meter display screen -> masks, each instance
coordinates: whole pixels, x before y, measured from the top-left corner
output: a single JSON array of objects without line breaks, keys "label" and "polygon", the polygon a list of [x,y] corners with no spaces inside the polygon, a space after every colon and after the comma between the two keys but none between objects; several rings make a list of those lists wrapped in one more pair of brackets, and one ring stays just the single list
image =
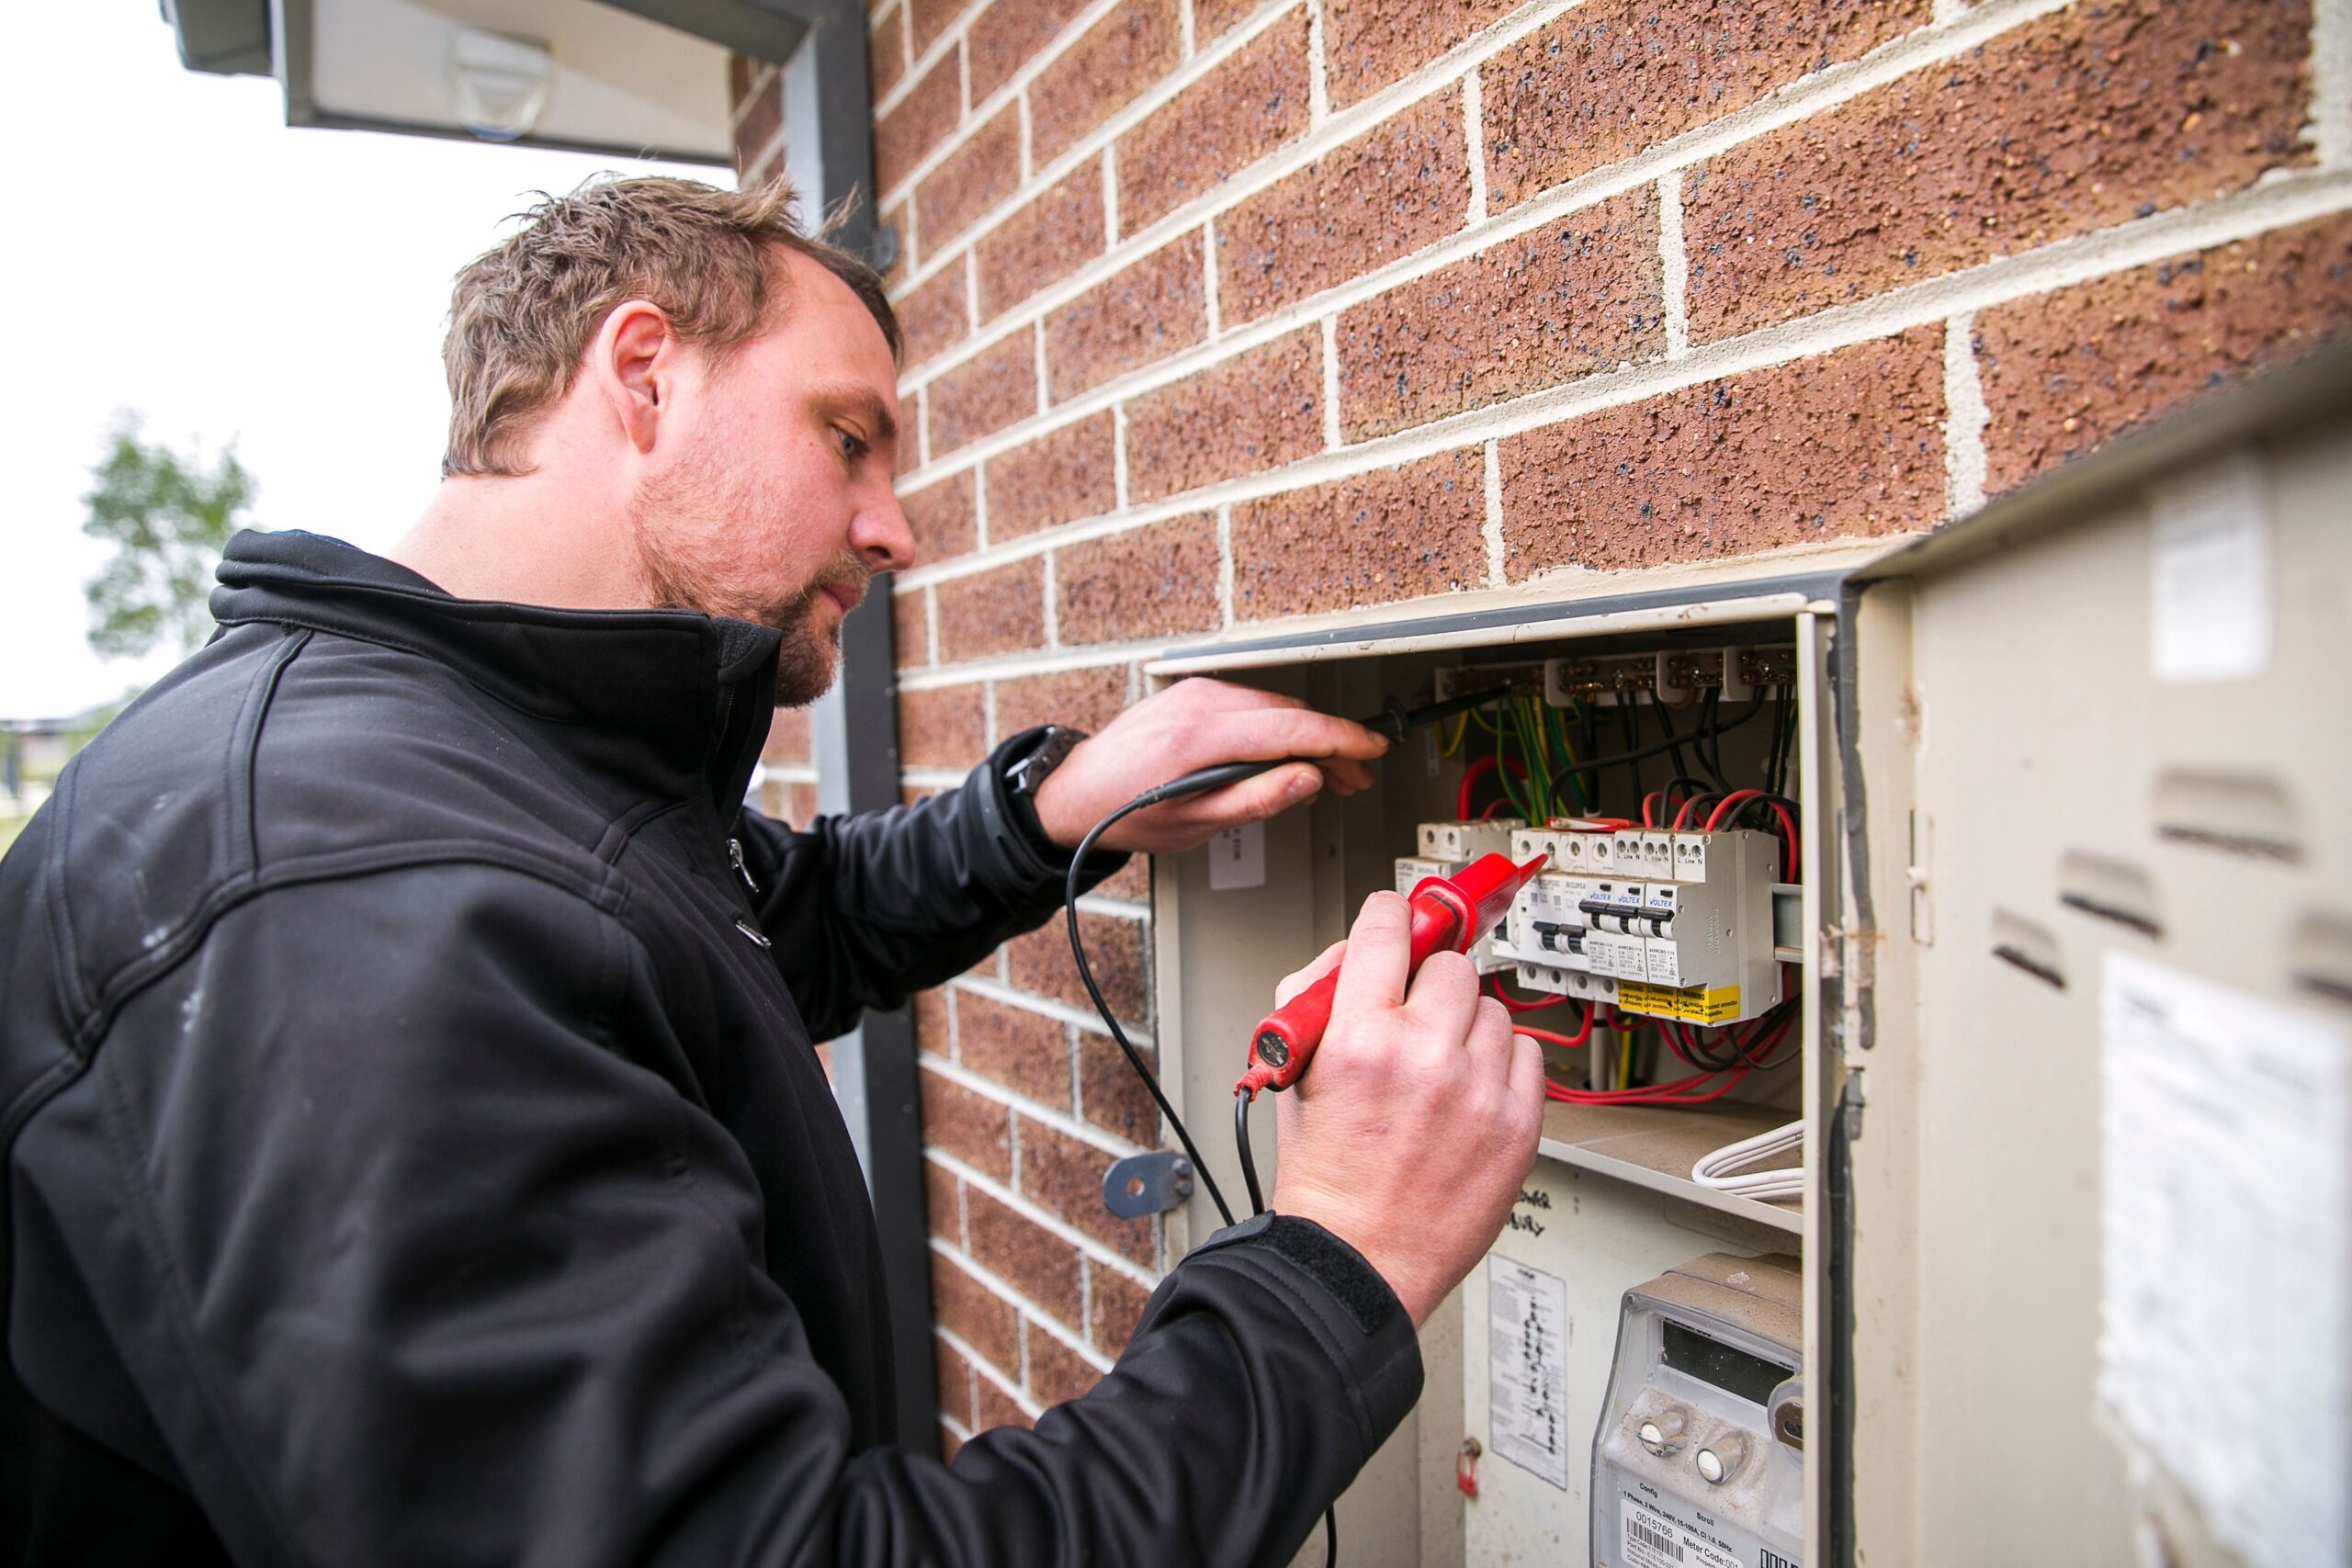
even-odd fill
[{"label": "meter display screen", "polygon": [[1760,1406],[1767,1404],[1774,1388],[1793,1375],[1791,1370],[1720,1342],[1668,1318],[1661,1322],[1663,1364]]}]

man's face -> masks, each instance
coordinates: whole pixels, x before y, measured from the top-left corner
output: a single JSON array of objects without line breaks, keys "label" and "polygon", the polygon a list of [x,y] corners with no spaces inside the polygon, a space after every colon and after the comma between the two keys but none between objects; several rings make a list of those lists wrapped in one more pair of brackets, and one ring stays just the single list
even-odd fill
[{"label": "man's face", "polygon": [[892,489],[898,435],[895,366],[877,323],[848,287],[810,259],[778,249],[779,273],[786,278],[780,323],[741,346],[724,365],[699,377],[664,425],[652,469],[639,485],[633,507],[638,551],[653,604],[764,624],[783,634],[775,701],[785,706],[811,702],[832,682],[842,618],[860,600],[871,573],[912,565],[913,542]]}]

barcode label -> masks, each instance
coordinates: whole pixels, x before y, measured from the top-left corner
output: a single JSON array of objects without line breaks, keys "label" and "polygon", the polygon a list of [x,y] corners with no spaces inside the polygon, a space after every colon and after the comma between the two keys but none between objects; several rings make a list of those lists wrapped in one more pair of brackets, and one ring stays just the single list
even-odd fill
[{"label": "barcode label", "polygon": [[1623,1568],[1747,1568],[1733,1539],[1697,1529],[1657,1503],[1628,1491],[1621,1493],[1621,1562]]},{"label": "barcode label", "polygon": [[1670,1556],[1676,1562],[1685,1561],[1685,1553],[1681,1545],[1660,1531],[1654,1529],[1638,1520],[1627,1519],[1626,1533],[1629,1541],[1645,1545],[1655,1551]]}]

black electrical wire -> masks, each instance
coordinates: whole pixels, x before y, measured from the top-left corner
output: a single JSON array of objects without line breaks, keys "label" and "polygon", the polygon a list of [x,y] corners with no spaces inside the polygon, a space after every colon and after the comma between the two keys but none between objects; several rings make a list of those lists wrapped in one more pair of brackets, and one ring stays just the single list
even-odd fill
[{"label": "black electrical wire", "polygon": [[[1645,792],[1640,766],[1643,757],[1637,712],[1636,693],[1622,693],[1617,705],[1624,749],[1619,758],[1630,773],[1633,787],[1632,797],[1637,804]],[[1679,744],[1679,740],[1668,743],[1669,748]]]},{"label": "black electrical wire", "polygon": [[1254,1097],[1249,1093],[1237,1089],[1235,1097],[1235,1133],[1237,1150],[1253,1217],[1265,1210],[1249,1134],[1249,1111]]},{"label": "black electrical wire", "polygon": [[[1665,737],[1674,744],[1668,754],[1676,775],[1687,775],[1690,771],[1681,748],[1681,739],[1671,718],[1668,705],[1659,699],[1654,690],[1651,694],[1652,703],[1659,726]],[[1671,788],[1670,781],[1667,788]]]},{"label": "black electrical wire", "polygon": [[[1668,750],[1668,742],[1658,741],[1636,749],[1634,752],[1589,758],[1566,763],[1551,775],[1549,786],[1556,795],[1564,779],[1662,754]],[[1766,700],[1759,695],[1731,716],[1717,720],[1707,731],[1711,736],[1727,733],[1743,726],[1763,711]],[[1686,744],[1692,737],[1686,733],[1683,738]]]}]

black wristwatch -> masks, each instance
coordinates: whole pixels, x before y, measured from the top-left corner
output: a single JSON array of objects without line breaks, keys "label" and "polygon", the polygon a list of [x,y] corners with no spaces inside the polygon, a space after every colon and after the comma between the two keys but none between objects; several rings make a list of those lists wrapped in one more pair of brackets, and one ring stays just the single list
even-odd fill
[{"label": "black wristwatch", "polygon": [[1046,725],[1026,754],[1005,769],[1007,795],[1016,815],[1035,843],[1042,845],[1046,841],[1035,807],[1035,795],[1045,781],[1089,735],[1085,732],[1067,727]]}]

